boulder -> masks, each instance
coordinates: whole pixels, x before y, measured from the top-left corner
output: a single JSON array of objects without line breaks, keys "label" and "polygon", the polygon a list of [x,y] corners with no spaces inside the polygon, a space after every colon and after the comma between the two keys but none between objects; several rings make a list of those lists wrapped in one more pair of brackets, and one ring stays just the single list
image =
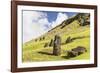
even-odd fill
[{"label": "boulder", "polygon": [[74,57],[78,56],[78,52],[74,51],[67,51],[67,56],[70,57]]},{"label": "boulder", "polygon": [[86,48],[81,46],[79,46],[75,48],[74,47],[71,51],[67,51],[67,56],[70,57],[75,57],[86,52],[87,52]]},{"label": "boulder", "polygon": [[86,52],[87,51],[85,47],[79,46],[73,49],[71,50],[79,53],[77,54],[79,55]]}]

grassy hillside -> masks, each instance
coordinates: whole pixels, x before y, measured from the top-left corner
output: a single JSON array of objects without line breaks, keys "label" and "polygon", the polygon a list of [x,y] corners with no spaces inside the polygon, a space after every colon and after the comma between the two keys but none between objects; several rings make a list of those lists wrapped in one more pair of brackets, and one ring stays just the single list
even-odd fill
[{"label": "grassy hillside", "polygon": [[[23,45],[23,62],[27,62],[40,61],[49,61],[64,60],[76,60],[89,59],[90,57],[90,27],[89,25],[81,26],[80,25],[80,21],[79,23],[78,19],[74,19],[73,21],[68,24],[65,23],[65,21],[58,26],[53,29],[49,31],[45,34],[41,36],[41,37],[30,41],[24,44]],[[62,42],[61,49],[62,54],[60,56],[56,56],[52,55],[53,47],[44,47],[45,43],[50,43],[50,40],[53,39],[55,38],[53,37],[57,34],[59,34],[61,37],[61,41],[62,39],[61,44]],[[67,52],[65,51],[70,50],[78,46],[84,46],[87,50],[87,52],[76,57],[71,58],[67,58]],[[70,36],[73,40],[74,39],[73,41],[69,43],[65,43],[66,39]],[[41,40],[41,38],[43,38],[44,36],[44,39]],[[61,27],[64,26],[63,28]]]}]

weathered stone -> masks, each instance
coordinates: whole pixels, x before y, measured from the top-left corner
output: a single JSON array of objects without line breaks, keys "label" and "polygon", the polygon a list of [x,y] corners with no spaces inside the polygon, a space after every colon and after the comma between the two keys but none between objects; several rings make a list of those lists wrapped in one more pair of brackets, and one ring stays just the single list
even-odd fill
[{"label": "weathered stone", "polygon": [[59,35],[55,35],[53,48],[53,55],[59,56],[60,54],[61,56],[61,37]]},{"label": "weathered stone", "polygon": [[79,53],[77,54],[79,55],[87,51],[85,47],[79,46],[71,50]]},{"label": "weathered stone", "polygon": [[72,40],[70,36],[69,36],[66,41],[66,43],[68,43],[72,42]]},{"label": "weathered stone", "polygon": [[85,47],[79,46],[75,48],[74,47],[71,51],[67,51],[67,56],[70,57],[75,57],[86,52],[87,51]]},{"label": "weathered stone", "polygon": [[67,56],[70,57],[74,57],[78,56],[78,52],[74,51],[67,51]]}]

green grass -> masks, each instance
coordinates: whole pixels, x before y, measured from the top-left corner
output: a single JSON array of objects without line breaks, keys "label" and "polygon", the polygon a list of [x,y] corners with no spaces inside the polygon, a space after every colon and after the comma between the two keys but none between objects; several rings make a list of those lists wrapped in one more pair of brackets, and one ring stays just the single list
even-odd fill
[{"label": "green grass", "polygon": [[[32,40],[24,44],[23,45],[23,62],[27,62],[40,61],[51,61],[66,60],[81,60],[90,59],[90,29],[89,25],[87,26],[79,26],[78,22],[77,20],[73,22],[62,29],[61,30],[60,26],[49,32],[44,35],[45,36],[45,40],[41,40],[40,42],[38,38],[38,41],[37,41]],[[70,36],[71,38],[80,37],[84,37],[82,38],[73,40],[71,43],[69,43],[61,45],[62,52],[61,56],[57,56],[51,55],[53,50],[53,47],[48,47],[44,48],[44,44],[48,42],[50,42],[51,39],[54,38],[55,33],[56,34],[60,34],[62,41],[62,43],[64,43],[66,39],[66,38]],[[73,48],[77,47],[78,46],[82,46],[86,48],[87,49],[87,53],[86,51],[85,53],[80,55],[76,57],[70,58],[69,59],[65,56],[67,56],[67,52],[65,51],[70,50]]]}]

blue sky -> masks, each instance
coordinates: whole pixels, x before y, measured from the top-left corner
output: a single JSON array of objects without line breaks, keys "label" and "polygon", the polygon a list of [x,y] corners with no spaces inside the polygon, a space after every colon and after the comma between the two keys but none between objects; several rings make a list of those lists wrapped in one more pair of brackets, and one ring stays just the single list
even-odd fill
[{"label": "blue sky", "polygon": [[[44,11],[44,13],[47,13],[47,17],[49,22],[55,21],[57,19],[57,15],[59,12],[48,11]],[[78,13],[72,12],[61,12],[59,13],[63,13],[67,15],[68,17],[68,18],[73,16],[74,15]]]},{"label": "blue sky", "polygon": [[62,22],[70,17],[72,17],[72,16],[77,14],[78,13],[68,12],[60,12],[46,11],[35,11],[31,10],[29,11],[26,10],[22,11],[22,13],[23,21],[22,19],[23,23],[23,41],[24,43],[28,41],[36,38],[42,35],[51,29],[62,23]]}]

